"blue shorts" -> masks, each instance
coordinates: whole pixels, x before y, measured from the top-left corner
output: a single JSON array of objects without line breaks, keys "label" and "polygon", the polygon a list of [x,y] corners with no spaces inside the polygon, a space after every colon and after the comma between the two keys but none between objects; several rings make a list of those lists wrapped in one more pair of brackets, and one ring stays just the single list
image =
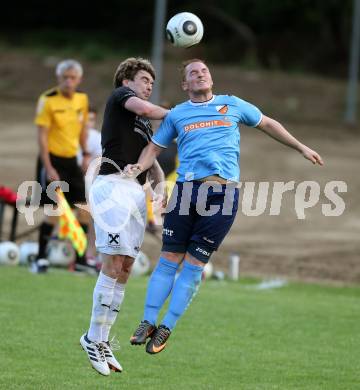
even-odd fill
[{"label": "blue shorts", "polygon": [[238,207],[239,190],[236,186],[236,183],[223,184],[195,181],[189,182],[177,182],[168,204],[165,216],[163,228],[163,242],[162,251],[177,253],[189,253],[197,259],[205,263],[207,263],[213,251],[216,251],[230,229],[234,221]]}]

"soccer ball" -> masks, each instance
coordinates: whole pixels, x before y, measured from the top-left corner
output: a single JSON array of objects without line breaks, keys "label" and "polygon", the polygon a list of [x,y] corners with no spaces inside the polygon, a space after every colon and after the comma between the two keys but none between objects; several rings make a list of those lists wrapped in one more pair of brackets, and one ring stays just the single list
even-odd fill
[{"label": "soccer ball", "polygon": [[18,265],[20,256],[19,248],[15,243],[10,241],[8,241],[0,243],[0,264],[7,265]]},{"label": "soccer ball", "polygon": [[52,266],[59,267],[67,267],[71,263],[75,261],[76,255],[75,251],[70,241],[65,240],[51,239],[48,243],[46,250],[46,257],[49,261]]},{"label": "soccer ball", "polygon": [[19,250],[20,248],[20,265],[28,265],[35,261],[38,255],[39,247],[38,243],[37,242],[33,242],[27,241],[29,242],[24,242],[20,245]]},{"label": "soccer ball", "polygon": [[146,274],[150,269],[150,261],[148,257],[145,253],[140,251],[136,257],[131,271],[131,275],[134,276],[141,276]]},{"label": "soccer ball", "polygon": [[202,39],[204,30],[203,25],[200,19],[195,15],[191,13],[187,12],[183,12],[175,15],[168,21],[166,29],[166,34],[167,38],[174,46],[179,47],[187,48],[194,45],[199,43]]}]

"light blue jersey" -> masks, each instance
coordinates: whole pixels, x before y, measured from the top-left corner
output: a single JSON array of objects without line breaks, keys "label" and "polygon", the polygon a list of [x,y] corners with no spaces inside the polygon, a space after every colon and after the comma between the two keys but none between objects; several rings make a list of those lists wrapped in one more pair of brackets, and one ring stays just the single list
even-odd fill
[{"label": "light blue jersey", "polygon": [[239,161],[240,153],[240,138],[239,125],[244,124],[248,126],[255,127],[259,124],[263,115],[257,107],[237,97],[230,95],[214,95],[212,99],[206,102],[194,103],[190,100],[178,105],[170,111],[161,124],[158,130],[151,140],[160,147],[167,147],[173,139],[177,138],[179,162],[178,176],[177,180],[181,182],[200,179],[212,175],[218,175],[223,178],[233,181],[239,181],[240,175]]}]

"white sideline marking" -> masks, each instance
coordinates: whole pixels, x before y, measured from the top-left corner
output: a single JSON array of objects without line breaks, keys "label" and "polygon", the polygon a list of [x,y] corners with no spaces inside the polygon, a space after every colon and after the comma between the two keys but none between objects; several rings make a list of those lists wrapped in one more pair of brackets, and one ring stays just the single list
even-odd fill
[{"label": "white sideline marking", "polygon": [[255,286],[255,289],[258,290],[264,290],[278,288],[285,287],[283,286],[287,285],[287,281],[282,279],[272,279],[268,280],[265,280]]}]

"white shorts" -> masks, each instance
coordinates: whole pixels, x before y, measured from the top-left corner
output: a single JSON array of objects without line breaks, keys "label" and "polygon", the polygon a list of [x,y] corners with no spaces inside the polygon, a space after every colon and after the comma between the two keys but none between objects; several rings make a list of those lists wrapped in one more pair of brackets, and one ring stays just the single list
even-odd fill
[{"label": "white shorts", "polygon": [[94,224],[96,237],[96,247],[98,252],[111,255],[126,255],[135,258],[139,251],[143,241],[146,222],[146,207],[145,194],[140,184],[133,179],[124,177],[119,174],[112,174],[108,175],[99,175],[90,187],[89,198],[91,213],[94,220]]}]

